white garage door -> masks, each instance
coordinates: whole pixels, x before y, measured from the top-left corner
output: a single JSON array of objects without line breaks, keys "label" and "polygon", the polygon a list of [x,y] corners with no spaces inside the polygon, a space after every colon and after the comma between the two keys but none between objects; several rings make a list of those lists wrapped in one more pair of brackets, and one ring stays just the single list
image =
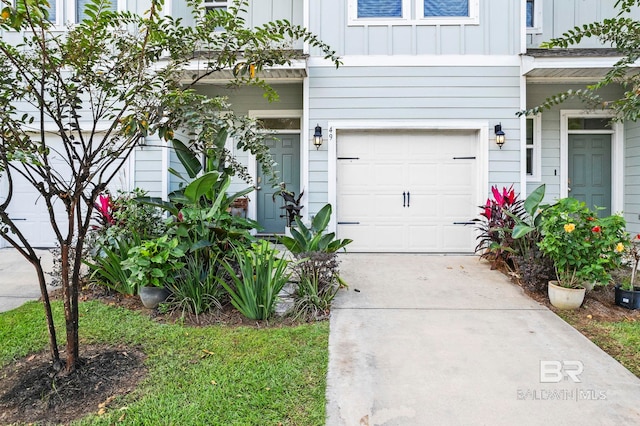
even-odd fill
[{"label": "white garage door", "polygon": [[426,252],[471,253],[475,246],[475,233],[472,226],[464,225],[477,215],[479,183],[477,152],[478,146],[477,133],[468,131],[377,131],[338,132],[337,143],[337,231],[339,238],[350,238],[354,240],[348,251],[395,252]]},{"label": "white garage door", "polygon": [[[33,247],[49,248],[56,246],[56,239],[50,221],[46,205],[42,198],[29,182],[20,175],[14,171],[12,175],[14,183],[14,190],[12,200],[7,210],[10,216]],[[71,174],[69,166],[64,160],[64,154],[60,155],[56,152],[64,153],[61,139],[50,137],[47,144],[51,149],[50,164],[62,177],[68,179]],[[64,205],[60,200],[56,198],[53,205],[57,219],[57,223],[64,235],[66,235],[66,222],[67,218]],[[112,191],[127,188],[128,184],[120,184],[126,181],[125,174],[128,166],[124,166],[110,187]],[[0,201],[8,191],[6,178],[0,178]],[[0,238],[0,248],[9,244]]]}]

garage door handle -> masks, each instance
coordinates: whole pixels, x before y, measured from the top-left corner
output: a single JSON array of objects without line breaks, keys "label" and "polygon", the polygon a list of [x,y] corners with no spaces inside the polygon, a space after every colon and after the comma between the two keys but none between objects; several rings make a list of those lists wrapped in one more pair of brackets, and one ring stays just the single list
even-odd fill
[{"label": "garage door handle", "polygon": [[407,191],[407,207],[410,207],[410,192]]},{"label": "garage door handle", "polygon": [[406,193],[404,192],[402,193],[403,197],[403,207],[406,207]]}]

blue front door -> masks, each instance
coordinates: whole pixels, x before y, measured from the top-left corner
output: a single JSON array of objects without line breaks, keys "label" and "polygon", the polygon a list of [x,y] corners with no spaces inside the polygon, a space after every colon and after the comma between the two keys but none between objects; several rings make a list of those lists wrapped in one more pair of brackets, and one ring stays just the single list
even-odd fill
[{"label": "blue front door", "polygon": [[569,153],[568,176],[569,196],[585,202],[589,208],[599,207],[604,209],[598,211],[598,217],[611,216],[611,178],[612,174],[611,163],[611,134],[570,134],[569,139]]},{"label": "blue front door", "polygon": [[[273,159],[277,163],[276,170],[278,174],[278,181],[286,183],[286,189],[295,193],[296,198],[300,191],[300,135],[277,135],[272,138],[268,138],[265,142],[269,146]],[[270,186],[267,179],[263,175],[260,167],[258,165],[258,185],[259,189],[257,193],[257,221],[263,228],[259,233],[274,234],[283,234],[286,226],[286,218],[285,211],[281,207],[285,204],[280,196],[273,200],[275,189]]]}]

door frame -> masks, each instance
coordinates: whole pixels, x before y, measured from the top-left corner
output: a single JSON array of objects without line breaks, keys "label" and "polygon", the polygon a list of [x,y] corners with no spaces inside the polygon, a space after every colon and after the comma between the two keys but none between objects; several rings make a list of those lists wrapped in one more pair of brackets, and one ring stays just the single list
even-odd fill
[{"label": "door frame", "polygon": [[568,188],[569,134],[611,134],[611,212],[614,214],[623,210],[624,202],[623,174],[624,156],[624,127],[623,123],[617,121],[612,123],[612,130],[569,130],[568,125],[569,118],[611,118],[614,116],[613,112],[605,110],[601,111],[589,110],[560,110],[560,198],[565,198],[569,196]]},{"label": "door frame", "polygon": [[[300,188],[305,191],[301,203],[306,206],[307,195],[308,196],[305,185],[304,176],[307,176],[308,154],[307,150],[303,148],[302,137],[302,133],[304,125],[303,120],[303,110],[249,110],[247,115],[251,118],[300,118],[300,129],[284,130],[273,130],[273,134],[278,135],[294,134],[300,136],[300,177],[299,175]],[[257,161],[255,155],[249,152],[247,162],[247,169],[249,174],[254,180],[254,188],[257,183],[255,181],[257,177]],[[257,198],[254,190],[249,194],[250,198],[247,213],[247,217],[257,221]]]},{"label": "door frame", "polygon": [[337,232],[337,184],[336,180],[337,174],[337,147],[338,131],[343,130],[422,130],[426,131],[449,130],[461,130],[474,131],[477,139],[476,155],[478,162],[477,198],[474,202],[478,205],[482,205],[489,189],[489,125],[488,121],[472,120],[445,120],[400,121],[388,120],[334,120],[328,122],[328,202],[334,206],[329,225],[330,232]]}]

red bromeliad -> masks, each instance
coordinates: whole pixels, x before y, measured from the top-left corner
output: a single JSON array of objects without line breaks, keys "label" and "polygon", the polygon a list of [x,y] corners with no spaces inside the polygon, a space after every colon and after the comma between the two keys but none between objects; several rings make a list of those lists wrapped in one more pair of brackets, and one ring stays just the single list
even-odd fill
[{"label": "red bromeliad", "polygon": [[113,219],[112,214],[113,203],[110,196],[107,194],[99,195],[98,200],[95,204],[96,211],[100,214],[105,225],[111,225],[115,224],[115,220]]}]

